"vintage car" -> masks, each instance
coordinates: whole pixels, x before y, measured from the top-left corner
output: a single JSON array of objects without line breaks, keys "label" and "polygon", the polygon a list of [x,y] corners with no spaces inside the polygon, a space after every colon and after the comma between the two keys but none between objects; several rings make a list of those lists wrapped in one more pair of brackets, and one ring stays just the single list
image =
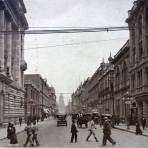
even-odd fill
[{"label": "vintage car", "polygon": [[67,118],[66,120],[67,116],[66,114],[58,114],[57,117],[57,126],[63,125],[67,126]]},{"label": "vintage car", "polygon": [[85,114],[84,114],[80,117],[78,119],[78,124],[81,129],[83,125],[84,124],[87,129],[87,124],[89,121],[91,117],[91,114],[87,113]]}]

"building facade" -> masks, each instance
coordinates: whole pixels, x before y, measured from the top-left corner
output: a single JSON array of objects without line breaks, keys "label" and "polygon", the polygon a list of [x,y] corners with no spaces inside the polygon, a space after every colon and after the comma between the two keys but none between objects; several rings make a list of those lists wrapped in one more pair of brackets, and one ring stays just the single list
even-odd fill
[{"label": "building facade", "polygon": [[59,99],[58,109],[59,113],[65,114],[65,109],[64,98],[63,94],[60,94]]},{"label": "building facade", "polygon": [[40,103],[39,105],[40,99],[39,101],[40,97],[40,92],[38,88],[33,84],[32,83],[31,81],[25,81],[25,100],[24,104],[25,114],[25,120],[29,119],[29,117],[37,117],[39,118],[41,114],[40,111],[41,113],[40,108]]},{"label": "building facade", "polygon": [[24,99],[24,72],[27,68],[27,64],[24,60],[24,34],[23,32],[28,28],[28,24],[24,14],[26,13],[26,9],[23,0],[0,0],[0,123],[1,125],[9,122],[10,121],[15,122],[13,121],[18,121],[19,116],[20,117],[24,117],[24,109],[23,105]]},{"label": "building facade", "polygon": [[114,94],[115,102],[114,100],[115,108],[115,115],[119,117],[120,119],[126,121],[129,116],[132,117],[133,115],[133,120],[137,119],[136,118],[136,108],[132,113],[132,109],[131,106],[133,102],[134,104],[134,100],[130,100],[129,96],[127,96],[130,92],[130,86],[129,79],[130,81],[129,68],[130,67],[129,60],[129,39],[117,53],[114,57],[113,62],[112,62],[114,65]]},{"label": "building facade", "polygon": [[134,6],[132,8],[128,13],[129,15],[126,21],[128,23],[130,34],[129,40],[130,48],[130,74],[130,92],[132,97],[136,99],[138,108],[138,118],[141,122],[141,118],[145,117],[148,125],[148,28],[148,1],[144,0],[138,0],[134,2]]},{"label": "building facade", "polygon": [[[31,106],[34,106],[34,112],[36,109],[37,114],[41,117],[44,115],[42,114],[52,114],[56,109],[56,100],[55,89],[47,84],[47,80],[42,78],[40,75],[41,74],[25,74],[25,85],[27,89],[26,90],[26,95],[25,102],[26,102],[28,109],[30,105],[31,102]],[[39,92],[39,98],[36,96]],[[28,84],[32,84],[28,86]],[[31,113],[31,110],[30,111]]]}]

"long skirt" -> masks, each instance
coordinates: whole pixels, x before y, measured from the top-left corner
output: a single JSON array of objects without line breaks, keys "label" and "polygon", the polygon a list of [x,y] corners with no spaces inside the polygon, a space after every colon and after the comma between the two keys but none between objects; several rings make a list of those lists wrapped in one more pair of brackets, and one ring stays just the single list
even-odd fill
[{"label": "long skirt", "polygon": [[16,134],[12,134],[10,138],[10,144],[17,144],[18,142]]}]

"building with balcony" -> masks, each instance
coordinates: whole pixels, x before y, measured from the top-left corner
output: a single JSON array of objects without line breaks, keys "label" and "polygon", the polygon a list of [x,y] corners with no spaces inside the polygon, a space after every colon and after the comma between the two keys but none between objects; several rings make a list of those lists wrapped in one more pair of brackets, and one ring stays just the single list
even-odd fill
[{"label": "building with balcony", "polygon": [[130,52],[130,65],[131,65],[129,70],[130,74],[130,95],[136,100],[138,109],[138,118],[140,121],[143,117],[146,118],[147,124],[148,126],[148,28],[148,1],[146,0],[136,0],[135,2],[134,0],[134,5],[130,11],[129,9],[129,15],[126,21],[128,23],[130,34],[129,40]]},{"label": "building with balcony", "polygon": [[[48,85],[47,80],[42,78],[40,74],[25,74],[25,80],[26,96],[25,100],[26,104],[26,108],[29,109],[25,112],[29,111],[29,115],[27,113],[27,116],[32,115],[35,116],[35,115],[39,115],[41,117],[45,115],[46,114],[53,114],[56,109],[56,100],[55,89],[52,87]],[[32,108],[29,107],[32,106]],[[36,95],[39,94],[38,96]]]},{"label": "building with balcony", "polygon": [[28,28],[28,24],[25,16],[26,10],[23,0],[0,0],[0,54],[0,123],[1,125],[9,122],[10,121],[15,122],[13,121],[18,121],[19,116],[20,117],[24,117],[24,109],[23,105],[24,99],[24,72],[27,68],[27,64],[24,60],[24,31]]}]

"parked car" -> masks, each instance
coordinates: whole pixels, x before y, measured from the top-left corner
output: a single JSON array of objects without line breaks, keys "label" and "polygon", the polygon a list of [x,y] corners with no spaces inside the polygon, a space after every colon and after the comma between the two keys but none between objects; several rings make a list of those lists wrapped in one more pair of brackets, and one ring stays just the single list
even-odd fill
[{"label": "parked car", "polygon": [[58,114],[57,117],[57,126],[63,125],[67,126],[67,119],[65,118],[67,118],[66,114]]}]

